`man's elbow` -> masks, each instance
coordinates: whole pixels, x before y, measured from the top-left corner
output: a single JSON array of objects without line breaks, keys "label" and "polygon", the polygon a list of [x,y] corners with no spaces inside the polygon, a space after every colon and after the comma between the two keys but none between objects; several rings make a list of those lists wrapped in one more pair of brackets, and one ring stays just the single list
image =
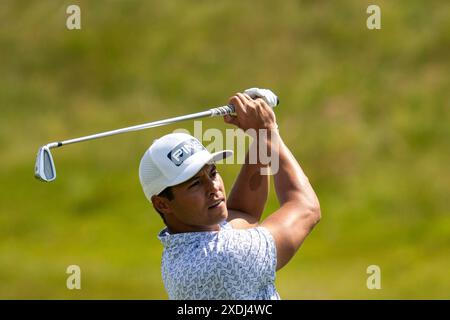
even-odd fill
[{"label": "man's elbow", "polygon": [[308,220],[310,224],[310,228],[311,230],[320,222],[321,218],[321,211],[320,204],[317,200],[315,203],[310,205],[307,211],[307,214]]},{"label": "man's elbow", "polygon": [[297,215],[298,221],[300,223],[299,228],[306,229],[310,233],[314,227],[320,222],[321,218],[321,209],[318,200],[316,201],[310,201],[307,203],[303,202],[297,204],[296,212],[300,212],[300,215]]},{"label": "man's elbow", "polygon": [[301,192],[299,195],[293,195],[293,199],[292,203],[297,206],[300,212],[303,212],[303,217],[307,219],[311,223],[313,228],[321,219],[321,209],[319,200],[315,193],[311,192],[306,194]]},{"label": "man's elbow", "polygon": [[312,212],[312,213],[314,224],[315,225],[319,223],[322,217],[321,212],[320,204],[317,200],[317,204],[313,207]]}]

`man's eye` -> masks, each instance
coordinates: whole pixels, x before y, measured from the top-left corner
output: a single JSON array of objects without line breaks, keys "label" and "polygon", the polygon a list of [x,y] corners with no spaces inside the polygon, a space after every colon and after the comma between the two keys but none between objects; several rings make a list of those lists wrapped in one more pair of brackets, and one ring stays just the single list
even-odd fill
[{"label": "man's eye", "polygon": [[197,179],[196,181],[192,183],[189,187],[190,188],[195,186],[199,184],[199,182]]},{"label": "man's eye", "polygon": [[214,177],[219,173],[217,172],[219,171],[215,170],[210,174]]}]

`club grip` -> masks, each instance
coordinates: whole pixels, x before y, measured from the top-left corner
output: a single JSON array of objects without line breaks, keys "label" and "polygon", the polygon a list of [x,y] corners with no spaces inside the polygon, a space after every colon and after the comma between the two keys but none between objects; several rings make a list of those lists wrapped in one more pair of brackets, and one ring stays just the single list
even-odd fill
[{"label": "club grip", "polygon": [[[211,109],[210,109],[212,118],[213,117],[216,116],[224,116],[230,114],[234,114],[235,112],[235,107],[232,105],[225,105],[227,106],[218,107]],[[276,105],[273,105],[269,104],[269,106],[273,108],[277,106],[279,104],[279,100],[277,96],[277,98]]]},{"label": "club grip", "polygon": [[230,105],[225,105],[227,106],[217,107],[209,110],[211,111],[211,116],[224,116],[229,114],[233,114],[235,111],[235,110],[234,106]]}]

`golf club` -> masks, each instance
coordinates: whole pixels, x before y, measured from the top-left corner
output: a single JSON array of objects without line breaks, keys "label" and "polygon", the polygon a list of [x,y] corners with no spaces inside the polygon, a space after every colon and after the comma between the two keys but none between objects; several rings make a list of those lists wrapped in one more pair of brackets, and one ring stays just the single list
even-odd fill
[{"label": "golf club", "polygon": [[[56,179],[56,169],[50,149],[57,148],[70,144],[82,142],[99,138],[120,134],[133,131],[137,131],[175,123],[183,121],[206,117],[225,116],[223,115],[233,114],[235,110],[233,105],[227,105],[225,106],[217,107],[201,112],[171,118],[147,123],[114,130],[86,136],[73,139],[49,143],[38,150],[35,167],[35,177],[40,180],[46,182],[50,182]],[[275,104],[268,101],[268,103],[272,108],[279,104],[278,97]]]}]

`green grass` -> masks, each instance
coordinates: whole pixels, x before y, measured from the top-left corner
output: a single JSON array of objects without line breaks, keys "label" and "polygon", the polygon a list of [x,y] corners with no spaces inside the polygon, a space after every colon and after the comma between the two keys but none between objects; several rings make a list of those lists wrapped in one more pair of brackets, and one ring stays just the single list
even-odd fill
[{"label": "green grass", "polygon": [[[225,102],[233,93],[254,86],[272,88],[281,98],[281,106],[275,110],[283,137],[307,173],[321,201],[323,219],[288,266],[277,273],[277,288],[284,299],[396,299],[403,298],[448,299],[450,295],[450,200],[449,144],[450,124],[450,5],[445,1],[376,1],[382,11],[382,30],[370,32],[365,26],[367,1],[257,1],[195,1],[32,1],[22,2],[6,0],[0,6],[0,298],[86,299],[95,298],[121,298],[166,299],[160,272],[161,245],[155,235],[164,226],[141,192],[137,172],[141,155],[154,139],[179,127],[175,125],[68,147],[54,152],[59,178],[52,184],[41,184],[32,177],[36,151],[44,143],[198,111]],[[82,31],[68,31],[65,27],[67,5],[80,3],[82,14]],[[73,263],[82,267],[82,291],[68,291],[66,268]],[[382,290],[366,289],[366,268],[373,263],[382,267]],[[240,166],[230,165],[219,168],[229,191]],[[273,185],[266,214],[278,208]],[[210,119],[202,127],[227,128],[220,119]],[[181,126],[193,131],[192,122]]]}]

